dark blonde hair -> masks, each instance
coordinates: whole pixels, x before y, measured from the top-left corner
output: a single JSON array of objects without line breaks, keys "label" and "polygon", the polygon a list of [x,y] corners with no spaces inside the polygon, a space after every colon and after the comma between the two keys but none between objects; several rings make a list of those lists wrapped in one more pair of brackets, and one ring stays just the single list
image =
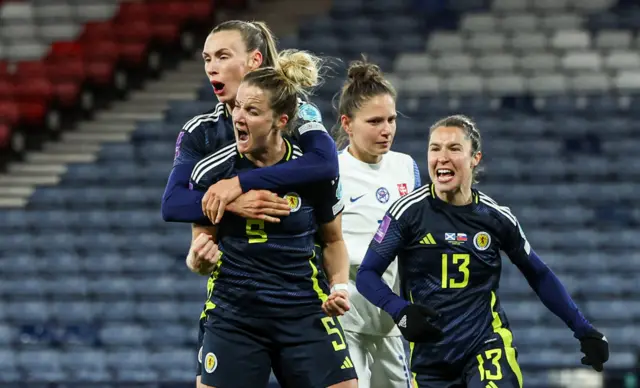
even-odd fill
[{"label": "dark blonde hair", "polygon": [[362,60],[352,62],[348,69],[347,79],[344,83],[341,90],[338,105],[338,120],[334,128],[334,135],[336,139],[336,143],[339,148],[344,147],[348,142],[348,136],[342,127],[340,117],[344,115],[352,119],[357,110],[361,108],[361,106],[372,98],[381,95],[388,94],[395,100],[397,97],[397,92],[391,83],[385,78],[383,73],[379,66],[367,62],[366,57],[363,56]]},{"label": "dark blonde hair", "polygon": [[241,35],[248,52],[256,50],[262,52],[263,59],[261,67],[272,67],[276,65],[278,57],[278,52],[276,46],[276,40],[273,34],[264,22],[248,22],[240,20],[230,20],[219,24],[212,30],[210,34],[214,34],[223,31],[238,31]]},{"label": "dark blonde hair", "polygon": [[[459,114],[446,117],[439,120],[430,127],[429,134],[429,139],[432,133],[439,127],[456,127],[464,131],[465,137],[471,141],[471,155],[473,156],[482,151],[482,142],[481,135],[474,121],[470,118],[464,115]],[[478,183],[477,176],[485,170],[482,166],[476,166],[473,170],[472,175],[474,184]]]},{"label": "dark blonde hair", "polygon": [[269,93],[269,105],[276,115],[286,114],[289,118],[289,125],[293,122],[297,114],[298,97],[307,97],[315,87],[319,84],[321,79],[319,74],[322,63],[321,59],[308,52],[299,50],[284,50],[277,58],[275,67],[265,67],[254,70],[245,75],[243,83],[257,87]]}]

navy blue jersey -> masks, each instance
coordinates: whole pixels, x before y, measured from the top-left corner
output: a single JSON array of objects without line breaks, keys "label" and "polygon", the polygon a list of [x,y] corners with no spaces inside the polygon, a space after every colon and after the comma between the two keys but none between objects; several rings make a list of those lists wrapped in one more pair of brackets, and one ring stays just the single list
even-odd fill
[{"label": "navy blue jersey", "polygon": [[234,139],[234,133],[231,115],[227,110],[225,104],[217,103],[215,108],[201,115],[195,116],[184,125],[178,136],[174,161],[174,167],[183,164],[194,164],[198,162],[207,155],[217,150],[223,145]]},{"label": "navy blue jersey", "polygon": [[[178,136],[174,161],[174,166],[185,164],[195,164],[208,155],[220,149],[221,146],[235,140],[232,117],[225,104],[219,102],[212,110],[194,117],[185,124]],[[318,109],[311,103],[299,99],[298,113],[292,126],[296,138],[307,131],[312,130],[325,130],[321,122],[321,117]]]},{"label": "navy blue jersey", "polygon": [[397,256],[398,260],[402,296],[408,301],[432,307],[443,315],[435,323],[444,330],[445,338],[434,344],[412,344],[412,372],[425,373],[435,367],[454,364],[475,356],[475,351],[481,348],[486,341],[492,341],[499,335],[507,348],[513,345],[508,323],[497,296],[502,264],[500,251],[504,251],[515,264],[529,259],[530,247],[516,219],[507,207],[499,206],[494,200],[482,193],[473,189],[473,202],[466,206],[453,206],[442,201],[435,195],[433,184],[429,184],[398,200],[390,207],[369,247],[390,262]]},{"label": "navy blue jersey", "polygon": [[[219,247],[222,253],[219,265],[210,277],[208,299],[206,310],[226,311],[249,316],[297,316],[319,312],[322,298],[326,298],[327,288],[326,281],[319,273],[315,251],[315,236],[319,225],[334,220],[343,209],[338,176],[334,179],[302,187],[284,187],[276,193],[287,199],[291,208],[290,215],[281,219],[281,223],[266,223],[262,220],[245,219],[229,212],[225,213],[217,232]],[[216,181],[233,177],[239,173],[258,168],[238,151],[234,141],[198,163],[193,171],[191,183],[195,190],[205,190]],[[286,151],[281,163],[300,156],[302,152],[292,139],[285,138]]]}]

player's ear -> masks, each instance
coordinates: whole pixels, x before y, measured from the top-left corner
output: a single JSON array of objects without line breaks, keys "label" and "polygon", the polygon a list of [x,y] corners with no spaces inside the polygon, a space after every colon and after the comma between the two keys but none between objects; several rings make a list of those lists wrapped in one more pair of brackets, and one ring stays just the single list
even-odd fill
[{"label": "player's ear", "polygon": [[472,158],[472,167],[474,168],[478,166],[482,158],[482,152],[478,151],[480,152],[476,152],[474,156]]},{"label": "player's ear", "polygon": [[286,126],[288,122],[289,118],[288,115],[284,114],[283,114],[279,116],[276,121],[276,126],[279,130],[283,130]]},{"label": "player's ear", "polygon": [[256,48],[249,56],[248,63],[249,71],[252,71],[257,69],[261,66],[263,61],[263,57],[262,53],[258,50]]},{"label": "player's ear", "polygon": [[351,135],[351,120],[348,116],[343,114],[340,118],[341,124],[341,126],[345,132],[349,135]]}]

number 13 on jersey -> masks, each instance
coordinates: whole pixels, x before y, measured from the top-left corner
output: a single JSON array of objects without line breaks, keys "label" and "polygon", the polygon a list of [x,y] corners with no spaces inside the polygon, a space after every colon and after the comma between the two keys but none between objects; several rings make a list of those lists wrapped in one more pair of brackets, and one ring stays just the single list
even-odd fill
[{"label": "number 13 on jersey", "polygon": [[470,254],[442,254],[442,288],[444,289],[448,288],[457,289],[463,288],[467,286],[469,281],[469,271],[468,266],[470,262]]}]

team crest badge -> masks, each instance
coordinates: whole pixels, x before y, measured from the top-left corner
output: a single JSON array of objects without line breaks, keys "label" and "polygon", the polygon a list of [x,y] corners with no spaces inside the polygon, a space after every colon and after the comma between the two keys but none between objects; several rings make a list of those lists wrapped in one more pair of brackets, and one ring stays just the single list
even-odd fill
[{"label": "team crest badge", "polygon": [[198,353],[198,361],[201,365],[202,363],[202,357],[203,347],[201,346]]},{"label": "team crest badge", "polygon": [[299,210],[301,206],[301,200],[300,196],[296,193],[295,192],[292,192],[285,194],[284,199],[286,199],[292,212],[295,212]]},{"label": "team crest badge", "polygon": [[390,198],[390,195],[388,190],[384,187],[380,187],[376,192],[376,197],[379,202],[384,204],[388,202]]},{"label": "team crest badge", "polygon": [[406,183],[400,183],[402,184],[397,184],[399,194],[401,195],[399,196],[404,196],[408,194],[408,190],[407,185]]},{"label": "team crest badge", "polygon": [[491,239],[490,235],[486,232],[482,231],[483,232],[479,232],[474,236],[473,241],[474,246],[477,250],[482,251],[488,249],[491,243]]},{"label": "team crest badge", "polygon": [[213,373],[216,369],[218,365],[217,358],[214,353],[210,352],[206,355],[204,362],[205,371],[208,373]]}]

